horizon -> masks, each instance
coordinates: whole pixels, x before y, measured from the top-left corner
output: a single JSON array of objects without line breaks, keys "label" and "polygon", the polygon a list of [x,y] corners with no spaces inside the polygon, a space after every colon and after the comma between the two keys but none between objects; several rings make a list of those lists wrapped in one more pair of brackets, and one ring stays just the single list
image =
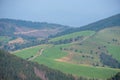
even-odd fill
[{"label": "horizon", "polygon": [[118,0],[106,0],[97,1],[99,0],[87,1],[88,0],[82,1],[77,0],[73,1],[62,1],[64,0],[59,1],[51,0],[52,1],[44,0],[45,1],[39,0],[30,0],[32,1],[26,0],[13,0],[12,2],[5,0],[1,0],[0,3],[0,9],[1,13],[0,18],[5,18],[12,19],[23,20],[37,22],[43,22],[59,24],[63,25],[67,25],[73,27],[79,27],[95,22],[108,17],[115,15],[120,14],[120,4],[119,6],[120,1]]},{"label": "horizon", "polygon": [[[66,26],[72,27],[75,28],[73,27],[78,28],[74,26],[67,25],[56,23],[52,22],[54,23],[46,22],[35,21],[29,20],[17,19],[9,18],[0,18],[0,19],[4,19],[15,20],[27,21],[34,22],[46,23],[51,24],[56,24]],[[97,22],[101,20],[103,20],[110,17],[118,15],[120,15],[120,13],[110,16],[107,17],[93,22],[80,26],[77,26],[79,27],[83,27],[90,24]]]}]

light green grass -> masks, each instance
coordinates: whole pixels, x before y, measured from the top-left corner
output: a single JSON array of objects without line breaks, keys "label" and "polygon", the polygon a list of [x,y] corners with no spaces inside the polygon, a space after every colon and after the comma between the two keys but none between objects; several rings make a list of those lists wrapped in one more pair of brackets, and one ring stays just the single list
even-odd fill
[{"label": "light green grass", "polygon": [[108,48],[109,53],[114,57],[112,58],[116,58],[120,63],[120,44],[119,46],[113,45],[109,45]]},{"label": "light green grass", "polygon": [[46,47],[44,45],[40,46],[42,45],[38,46],[36,46],[34,47],[28,48],[21,50],[13,52],[14,54],[15,55],[24,59],[29,58],[32,56],[34,56],[40,49]]},{"label": "light green grass", "polygon": [[78,65],[74,64],[72,64],[61,62],[54,61],[53,59],[45,57],[40,56],[38,57],[33,61],[40,63],[38,64],[43,64],[51,68],[59,70],[65,73],[73,74],[73,75],[86,77],[91,78],[108,79],[106,78],[108,78],[114,75],[118,72],[120,71],[120,70],[107,68],[99,68],[87,66]]},{"label": "light green grass", "polygon": [[52,47],[45,49],[42,55],[43,56],[55,59],[63,57],[67,55],[67,53],[63,51],[61,51],[59,46],[56,46]]},{"label": "light green grass", "polygon": [[74,38],[78,36],[89,36],[94,34],[96,32],[92,31],[80,31],[82,32],[77,32],[69,34],[62,36],[51,39],[50,41],[55,41],[67,39]]}]

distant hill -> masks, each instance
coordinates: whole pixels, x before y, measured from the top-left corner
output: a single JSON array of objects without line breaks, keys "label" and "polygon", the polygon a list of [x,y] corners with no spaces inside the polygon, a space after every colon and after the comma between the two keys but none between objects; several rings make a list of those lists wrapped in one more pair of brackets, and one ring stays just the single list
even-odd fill
[{"label": "distant hill", "polygon": [[68,75],[56,70],[51,69],[43,65],[38,65],[37,63],[29,62],[28,62],[13,55],[12,55],[9,53],[2,50],[0,50],[0,80],[78,80],[76,79],[71,75]]},{"label": "distant hill", "polygon": [[48,36],[54,35],[58,33],[59,32],[61,32],[69,28],[69,26],[65,26],[63,25],[50,23],[44,22],[35,22],[22,20],[8,19],[0,19],[0,48],[3,48],[7,50],[13,50],[20,49],[26,47],[28,47],[36,45],[43,43],[47,42],[46,41],[45,39],[49,37]]},{"label": "distant hill", "polygon": [[16,36],[23,35],[27,36],[42,37],[47,37],[51,35],[56,34],[58,32],[64,31],[64,30],[68,28],[68,26],[61,25],[59,24],[55,24],[44,22],[38,22],[26,21],[22,20],[8,19],[0,19],[0,36]]},{"label": "distant hill", "polygon": [[[90,30],[97,31],[101,30],[105,28],[117,26],[120,26],[120,14],[118,14],[113,16],[97,21],[93,23],[91,23],[87,25],[77,28],[70,28],[64,31],[57,34],[56,36],[59,36],[72,33],[86,30]],[[54,37],[55,37],[55,36],[54,35]]]}]

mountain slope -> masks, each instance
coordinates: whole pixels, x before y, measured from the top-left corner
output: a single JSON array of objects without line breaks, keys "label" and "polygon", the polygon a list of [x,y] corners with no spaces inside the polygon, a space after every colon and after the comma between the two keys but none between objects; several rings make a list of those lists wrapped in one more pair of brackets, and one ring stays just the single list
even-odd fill
[{"label": "mountain slope", "polygon": [[101,30],[105,28],[117,26],[120,26],[120,14],[115,15],[104,19],[103,19],[90,24],[77,28],[71,28],[59,33],[53,37],[58,36],[59,36],[72,33],[85,30],[90,30],[97,31]]},{"label": "mountain slope", "polygon": [[59,32],[63,31],[69,27],[67,26],[62,25],[58,24],[54,24],[45,22],[39,22],[25,21],[21,20],[7,19],[0,19],[0,34],[1,36],[6,35],[11,35],[11,36],[15,35],[13,36],[20,35],[32,36],[37,37],[48,37],[49,35],[56,34],[58,32]]},{"label": "mountain slope", "polygon": [[[57,60],[59,61],[68,62],[76,64],[81,64],[97,66],[107,66],[115,68],[120,68],[120,57],[119,59],[120,53],[120,28],[119,26],[115,26],[110,28],[105,28],[101,30],[96,32],[92,31],[84,31],[76,32],[69,34],[64,35],[59,37],[53,38],[50,40],[52,44],[58,45],[58,46],[62,44],[64,45],[65,44],[70,46],[65,46],[61,47],[63,46],[60,47],[62,51],[64,51],[68,53],[68,55],[63,57]],[[77,35],[72,36],[70,35],[75,34]],[[84,35],[87,34],[86,36]],[[112,65],[111,63],[112,61]],[[81,36],[83,37],[80,37]]]},{"label": "mountain slope", "polygon": [[44,43],[47,41],[43,39],[45,39],[49,37],[48,36],[57,34],[57,33],[65,30],[69,28],[69,26],[59,25],[61,24],[55,24],[44,22],[39,22],[25,21],[21,20],[7,19],[0,19],[0,48],[2,48],[10,51],[11,50],[15,50],[24,48],[30,46],[28,47]]},{"label": "mountain slope", "polygon": [[43,65],[38,65],[37,63],[29,62],[26,61],[10,54],[9,53],[2,50],[0,50],[0,80],[75,80],[75,78],[73,76],[65,74],[59,71],[51,69]]}]

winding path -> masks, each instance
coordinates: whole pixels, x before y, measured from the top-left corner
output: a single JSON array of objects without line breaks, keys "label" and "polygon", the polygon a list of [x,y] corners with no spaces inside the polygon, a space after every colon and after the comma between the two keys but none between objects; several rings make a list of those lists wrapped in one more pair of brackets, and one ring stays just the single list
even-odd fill
[{"label": "winding path", "polygon": [[45,50],[43,48],[41,49],[36,53],[38,54],[36,54],[32,57],[27,60],[30,61],[41,55],[43,54],[41,53]]}]

